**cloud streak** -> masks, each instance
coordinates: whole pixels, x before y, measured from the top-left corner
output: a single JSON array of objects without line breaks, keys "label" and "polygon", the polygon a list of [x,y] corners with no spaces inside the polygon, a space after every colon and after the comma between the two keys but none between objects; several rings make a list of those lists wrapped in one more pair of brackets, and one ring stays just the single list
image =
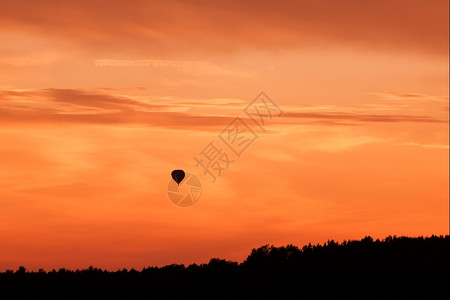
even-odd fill
[{"label": "cloud streak", "polygon": [[[31,124],[92,124],[153,126],[174,129],[194,129],[210,131],[225,127],[238,115],[240,106],[242,111],[246,104],[236,99],[216,99],[199,101],[190,99],[183,101],[179,99],[165,98],[151,100],[139,97],[109,94],[102,90],[61,89],[25,90],[3,89],[0,93],[0,123]],[[346,108],[348,112],[340,110],[332,106],[326,107],[302,107],[300,113],[297,107],[284,106],[284,116],[273,120],[271,124],[288,126],[301,124],[324,125],[358,125],[366,123],[445,123],[449,121],[423,115],[391,114],[373,114],[369,108],[353,112],[354,108]],[[208,108],[209,114],[198,112],[202,108]],[[211,107],[215,107],[217,114],[211,113]],[[252,123],[250,119],[244,118],[248,122]]]},{"label": "cloud streak", "polygon": [[426,116],[402,115],[370,114],[362,114],[350,113],[336,112],[324,113],[304,112],[306,113],[298,112],[288,112],[283,115],[288,118],[303,119],[333,120],[359,123],[370,122],[376,122],[397,123],[402,122],[425,123],[445,123],[449,121],[444,120],[436,119],[432,117]]},{"label": "cloud streak", "polygon": [[421,94],[415,93],[395,92],[391,92],[389,93],[374,93],[376,94],[391,100],[415,101],[423,101],[427,102],[428,101],[437,102],[448,103],[449,101],[449,97],[447,96],[436,96]]}]

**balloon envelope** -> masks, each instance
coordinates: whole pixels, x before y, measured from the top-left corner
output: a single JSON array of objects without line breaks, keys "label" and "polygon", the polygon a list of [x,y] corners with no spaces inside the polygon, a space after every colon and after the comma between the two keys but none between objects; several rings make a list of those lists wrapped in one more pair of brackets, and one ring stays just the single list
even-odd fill
[{"label": "balloon envelope", "polygon": [[179,185],[182,180],[183,180],[185,176],[185,172],[182,170],[173,170],[171,174],[172,177],[175,182]]}]

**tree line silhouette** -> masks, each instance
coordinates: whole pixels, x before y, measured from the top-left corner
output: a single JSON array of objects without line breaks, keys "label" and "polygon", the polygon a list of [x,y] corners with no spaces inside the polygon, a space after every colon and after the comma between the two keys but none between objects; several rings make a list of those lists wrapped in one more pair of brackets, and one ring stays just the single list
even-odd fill
[{"label": "tree line silhouette", "polygon": [[15,271],[9,270],[0,274],[0,298],[35,299],[175,299],[183,298],[194,299],[450,299],[450,236],[434,236],[428,237],[403,237],[389,236],[382,240],[374,240],[368,236],[361,240],[351,240],[340,243],[331,240],[323,244],[312,245],[308,244],[301,248],[291,245],[280,247],[266,245],[252,250],[249,256],[241,263],[215,258],[211,259],[208,264],[192,265],[173,264],[162,267],[148,267],[140,271],[123,269],[115,271],[109,271],[91,267],[81,270],[68,270],[64,268],[47,272],[41,269],[36,272],[29,272],[22,266]]}]

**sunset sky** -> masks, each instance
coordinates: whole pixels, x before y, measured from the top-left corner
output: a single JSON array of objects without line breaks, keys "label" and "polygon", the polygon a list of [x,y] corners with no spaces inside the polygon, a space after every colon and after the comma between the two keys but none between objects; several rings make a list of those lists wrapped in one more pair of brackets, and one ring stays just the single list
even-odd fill
[{"label": "sunset sky", "polygon": [[[0,0],[0,271],[26,266],[27,270],[98,267],[112,270],[161,266],[174,263],[206,263],[212,256],[242,262],[252,249],[267,244],[277,245],[317,243],[393,235],[423,236],[449,234],[449,4],[448,0],[304,1],[99,1],[20,1]],[[168,200],[167,189],[174,168],[197,175],[203,185],[202,197],[193,207],[178,208]],[[217,136],[238,116],[259,136],[238,158]],[[212,183],[193,159],[212,141],[235,161]],[[243,111],[263,90],[284,113],[268,122],[264,132]]]}]

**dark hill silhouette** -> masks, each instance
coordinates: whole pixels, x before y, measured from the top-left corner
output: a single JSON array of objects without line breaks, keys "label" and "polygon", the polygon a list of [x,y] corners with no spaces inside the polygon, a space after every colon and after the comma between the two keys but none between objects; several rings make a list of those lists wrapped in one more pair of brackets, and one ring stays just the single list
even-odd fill
[{"label": "dark hill silhouette", "polygon": [[293,245],[278,247],[266,245],[252,251],[245,261],[240,263],[214,258],[207,264],[195,265],[170,265],[162,267],[149,267],[139,271],[125,269],[113,272],[91,267],[85,270],[74,271],[63,269],[50,271],[28,272],[22,267],[15,271],[9,270],[0,274],[0,299],[200,299],[450,299],[450,236],[416,237],[389,237],[381,241],[366,237],[359,241],[345,241],[340,244],[331,240],[322,245],[307,245],[300,249]]}]

